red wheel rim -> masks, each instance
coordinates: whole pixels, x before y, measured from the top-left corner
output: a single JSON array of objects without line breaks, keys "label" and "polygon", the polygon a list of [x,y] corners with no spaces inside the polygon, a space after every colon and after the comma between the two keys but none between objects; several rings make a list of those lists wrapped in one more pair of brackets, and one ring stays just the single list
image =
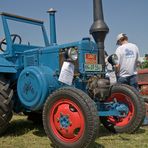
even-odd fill
[{"label": "red wheel rim", "polygon": [[49,125],[50,125],[52,130],[53,130],[54,135],[56,135],[61,141],[69,143],[72,143],[78,140],[79,140],[79,138],[83,136],[85,127],[85,123],[82,111],[80,109],[77,104],[72,101],[69,99],[60,99],[59,101],[55,102],[50,111],[49,116]]},{"label": "red wheel rim", "polygon": [[132,119],[134,116],[134,111],[135,113],[134,106],[134,105],[130,97],[125,94],[121,93],[114,93],[110,96],[112,97],[109,97],[107,101],[109,102],[114,100],[114,99],[118,100],[116,101],[124,104],[128,107],[129,111],[127,115],[124,117],[115,117],[111,116],[107,117],[109,122],[116,126],[123,127],[121,126],[126,126]]}]

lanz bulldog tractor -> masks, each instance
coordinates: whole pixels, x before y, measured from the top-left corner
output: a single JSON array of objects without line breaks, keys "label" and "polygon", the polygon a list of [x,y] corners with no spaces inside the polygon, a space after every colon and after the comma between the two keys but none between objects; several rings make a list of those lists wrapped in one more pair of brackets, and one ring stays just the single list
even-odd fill
[{"label": "lanz bulldog tractor", "polygon": [[[50,18],[50,44],[42,21],[37,20],[3,12],[1,14],[5,37],[0,43],[0,48],[1,52],[0,57],[0,134],[2,135],[7,129],[13,113],[23,112],[29,116],[33,114],[42,114],[42,119],[44,128],[47,135],[54,145],[55,147],[64,148],[82,148],[91,147],[96,137],[98,136],[100,123],[102,123],[109,131],[117,133],[134,133],[141,125],[145,116],[145,107],[144,102],[136,91],[130,86],[118,84],[112,85],[105,75],[106,73],[104,55],[104,41],[109,29],[104,20],[101,0],[94,0],[94,22],[90,29],[90,33],[94,37],[95,43],[88,38],[84,38],[80,41],[66,44],[58,45],[56,41],[55,10],[51,9],[48,11]],[[30,25],[40,28],[40,30],[43,36],[45,46],[34,45],[29,41],[27,44],[23,43],[23,39],[20,35],[19,32],[12,32],[11,26],[12,22],[21,24],[24,23],[28,28],[25,31],[23,28],[24,33],[27,32]],[[116,56],[112,56],[112,61],[114,62]],[[36,32],[34,32],[34,38],[37,38]],[[17,27],[13,25],[15,31]]]}]

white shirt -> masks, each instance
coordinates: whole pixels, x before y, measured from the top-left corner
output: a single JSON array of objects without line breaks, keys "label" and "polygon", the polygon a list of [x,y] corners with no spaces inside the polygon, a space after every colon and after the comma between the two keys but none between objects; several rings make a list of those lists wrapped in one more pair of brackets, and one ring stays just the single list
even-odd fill
[{"label": "white shirt", "polygon": [[118,64],[120,64],[120,67],[119,76],[124,77],[125,77],[137,74],[136,68],[137,62],[139,58],[139,51],[138,47],[134,44],[130,43],[126,43],[122,45],[117,48],[115,53],[117,54],[118,58]]}]

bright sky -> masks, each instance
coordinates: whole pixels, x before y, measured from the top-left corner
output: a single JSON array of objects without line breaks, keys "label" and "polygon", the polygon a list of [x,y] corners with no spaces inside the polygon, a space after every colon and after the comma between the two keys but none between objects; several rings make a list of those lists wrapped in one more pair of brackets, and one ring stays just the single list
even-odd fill
[{"label": "bright sky", "polygon": [[[57,39],[59,44],[67,43],[80,40],[84,37],[89,37],[89,29],[93,22],[93,13],[92,6],[93,0],[0,0],[0,11],[11,13],[24,16],[42,20],[45,21],[45,26],[49,34],[48,14],[45,12],[51,7],[57,10],[56,19],[57,35]],[[148,12],[148,0],[102,0],[103,4],[104,15],[104,19],[110,30],[108,35],[106,36],[105,43],[105,49],[109,54],[114,53],[115,49],[117,48],[115,44],[116,42],[116,38],[117,34],[122,33],[120,32],[126,33],[129,38],[129,41],[137,44],[140,50],[141,57],[146,53],[148,54],[148,16],[147,18]],[[0,38],[4,35],[0,31]],[[0,30],[3,28],[0,25]],[[1,19],[0,22],[1,24]]]}]

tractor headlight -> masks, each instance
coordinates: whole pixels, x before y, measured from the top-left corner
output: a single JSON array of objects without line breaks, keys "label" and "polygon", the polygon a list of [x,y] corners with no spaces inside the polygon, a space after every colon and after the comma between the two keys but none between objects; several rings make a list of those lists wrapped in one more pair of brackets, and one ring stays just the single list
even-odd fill
[{"label": "tractor headlight", "polygon": [[69,48],[68,53],[68,58],[72,60],[72,61],[76,61],[78,58],[78,53],[77,48]]}]

